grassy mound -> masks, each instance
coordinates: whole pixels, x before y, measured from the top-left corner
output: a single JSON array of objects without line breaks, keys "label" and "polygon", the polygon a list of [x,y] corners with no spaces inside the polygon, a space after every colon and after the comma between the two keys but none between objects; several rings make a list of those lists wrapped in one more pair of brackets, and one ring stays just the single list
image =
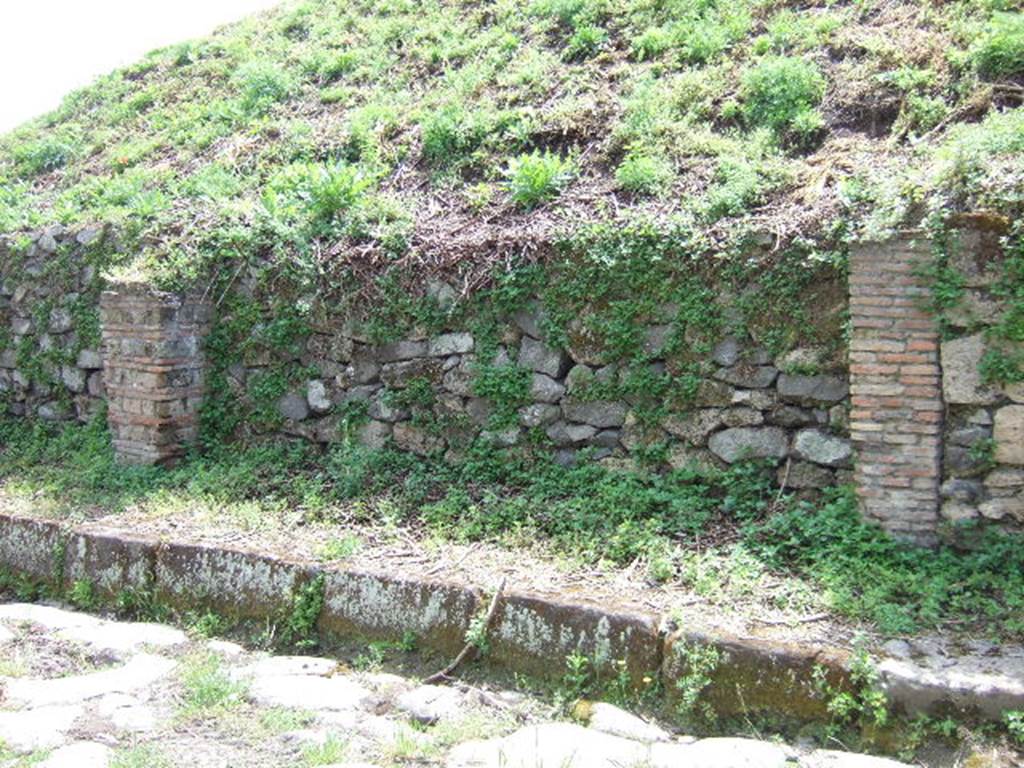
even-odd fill
[{"label": "grassy mound", "polygon": [[778,246],[798,239],[833,243],[884,232],[922,211],[991,208],[1010,216],[1022,197],[1024,22],[1010,0],[812,2],[798,7],[770,0],[507,0],[494,3],[306,0],[243,21],[204,39],[161,50],[68,96],[60,108],[0,139],[0,232],[102,219],[117,223],[138,266],[162,281],[191,281],[242,262],[264,264],[309,286],[372,281],[392,269],[407,275],[459,272],[468,286],[495,268],[594,221],[641,219],[701,231],[703,246],[714,251],[752,232],[770,235]]}]

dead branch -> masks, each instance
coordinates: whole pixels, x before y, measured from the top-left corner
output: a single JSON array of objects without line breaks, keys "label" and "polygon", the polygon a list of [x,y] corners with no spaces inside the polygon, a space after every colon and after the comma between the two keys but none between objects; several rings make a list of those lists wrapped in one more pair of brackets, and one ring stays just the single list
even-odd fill
[{"label": "dead branch", "polygon": [[[450,664],[442,670],[425,679],[425,684],[436,684],[447,679],[457,670],[459,666],[477,650],[477,646],[473,642],[468,642]],[[484,619],[483,629],[485,636],[488,631],[501,598],[503,594],[507,578],[503,577],[492,599]]]}]

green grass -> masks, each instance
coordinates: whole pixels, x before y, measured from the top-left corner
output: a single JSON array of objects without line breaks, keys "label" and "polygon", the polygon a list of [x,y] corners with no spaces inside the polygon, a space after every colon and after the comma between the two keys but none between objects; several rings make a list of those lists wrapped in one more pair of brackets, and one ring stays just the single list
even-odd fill
[{"label": "green grass", "polygon": [[[739,464],[724,472],[670,471],[613,471],[591,464],[566,469],[539,457],[512,458],[481,445],[470,449],[460,463],[450,465],[386,449],[377,451],[341,444],[322,457],[302,449],[268,443],[190,459],[175,471],[143,470],[114,464],[104,430],[97,426],[39,426],[19,421],[3,423],[0,468],[6,498],[30,497],[36,510],[52,505],[55,513],[71,514],[83,505],[100,504],[114,510],[131,504],[159,515],[203,509],[220,524],[228,520],[241,527],[290,527],[301,521],[360,520],[364,525],[403,526],[416,533],[462,542],[487,541],[514,548],[538,546],[580,562],[624,566],[639,558],[658,581],[679,582],[719,605],[761,604],[798,612],[827,609],[897,635],[939,628],[970,631],[1007,639],[1024,639],[1024,549],[1019,538],[988,531],[973,550],[925,550],[899,543],[859,518],[852,491],[835,491],[818,506],[790,499],[776,508],[772,471],[757,464]],[[213,656],[193,658],[185,667],[185,709],[195,713],[233,706],[243,690],[224,676]],[[298,637],[318,608],[314,586],[296,605],[292,621]],[[328,556],[354,551],[354,532],[340,529]],[[699,544],[727,530],[736,544],[718,549]]]},{"label": "green grass", "polygon": [[221,715],[241,705],[245,691],[245,685],[230,678],[226,671],[222,669],[219,658],[213,653],[197,653],[184,660],[179,672],[183,693],[181,716],[188,719],[204,719]]},{"label": "green grass", "polygon": [[527,210],[554,199],[570,181],[575,171],[572,159],[562,157],[548,151],[521,155],[512,159],[506,171],[509,191],[512,201],[518,206]]},{"label": "green grass", "polygon": [[[917,200],[922,173],[926,195],[986,191],[998,207],[1013,208],[1017,173],[999,173],[1001,158],[982,157],[977,175],[950,177],[932,162],[947,138],[934,128],[971,126],[986,80],[1013,79],[1021,72],[1021,16],[999,3],[957,0],[923,11],[910,0],[889,9],[914,27],[912,35],[893,36],[877,1],[782,10],[755,0],[654,3],[511,0],[486,10],[466,0],[386,3],[309,0],[244,20],[205,39],[167,47],[68,96],[58,109],[0,138],[0,231],[107,219],[122,226],[125,257],[107,248],[96,255],[98,267],[131,260],[138,272],[173,286],[231,274],[243,263],[310,296],[326,295],[351,276],[345,256],[323,271],[316,255],[340,243],[339,254],[373,250],[388,257],[374,262],[378,274],[414,247],[425,210],[497,222],[518,212],[558,206],[564,190],[585,187],[572,208],[573,227],[606,221],[614,210],[627,218],[648,204],[642,197],[675,187],[703,190],[711,170],[748,161],[746,148],[765,127],[779,141],[769,152],[796,187],[814,183],[815,152],[827,145],[849,115],[871,109],[873,94],[897,72],[928,72],[906,94],[901,117],[879,141],[891,140],[888,182],[904,200]],[[757,213],[781,212],[794,196],[813,208],[815,197],[779,184],[762,190]],[[741,238],[758,219],[750,205],[724,205],[724,228]],[[678,203],[682,213],[704,214],[703,194],[685,194]],[[855,223],[874,212],[858,204],[828,214]],[[840,184],[860,170],[830,162]],[[786,235],[817,240],[834,225]],[[859,199],[884,208],[883,189]],[[1002,108],[994,103],[982,123],[998,119]],[[611,203],[616,188],[639,194]],[[943,51],[926,61],[920,51]],[[436,194],[447,203],[430,209]],[[478,189],[502,190],[481,198]],[[910,147],[908,136],[927,138]]]},{"label": "green grass", "polygon": [[110,764],[111,768],[173,768],[174,763],[160,750],[156,746],[145,744],[134,747],[119,749],[112,758]]},{"label": "green grass", "polygon": [[311,768],[341,763],[347,756],[349,750],[348,741],[331,734],[322,744],[305,747],[302,752],[302,764]]},{"label": "green grass", "polygon": [[1014,76],[1024,73],[1024,13],[996,13],[982,35],[976,42],[971,51],[971,57],[978,71],[985,76],[994,78]]}]

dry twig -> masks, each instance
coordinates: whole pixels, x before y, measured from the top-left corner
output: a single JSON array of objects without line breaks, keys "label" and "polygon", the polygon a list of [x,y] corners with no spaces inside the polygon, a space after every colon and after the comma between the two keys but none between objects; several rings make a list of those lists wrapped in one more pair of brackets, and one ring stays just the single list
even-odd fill
[{"label": "dry twig", "polygon": [[[449,665],[442,670],[425,679],[425,684],[434,684],[447,679],[465,661],[477,650],[477,645],[468,641],[462,650]],[[492,599],[484,619],[483,632],[487,633],[505,588],[507,577],[503,577]]]}]

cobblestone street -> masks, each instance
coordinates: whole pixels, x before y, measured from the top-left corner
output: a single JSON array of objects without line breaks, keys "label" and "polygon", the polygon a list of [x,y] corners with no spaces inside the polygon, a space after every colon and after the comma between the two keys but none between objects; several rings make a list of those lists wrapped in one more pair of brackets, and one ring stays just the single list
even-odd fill
[{"label": "cobblestone street", "polygon": [[43,605],[0,604],[0,766],[55,768],[235,768],[331,766],[353,768],[428,765],[469,768],[897,768],[901,763],[828,751],[807,752],[753,739],[694,739],[673,734],[606,703],[588,706],[588,726],[558,720],[558,712],[549,704],[521,693],[472,687],[420,685],[416,680],[375,670],[372,660],[353,670],[330,658],[270,656],[225,641],[193,639],[180,630],[157,624],[107,621],[86,614]]}]

